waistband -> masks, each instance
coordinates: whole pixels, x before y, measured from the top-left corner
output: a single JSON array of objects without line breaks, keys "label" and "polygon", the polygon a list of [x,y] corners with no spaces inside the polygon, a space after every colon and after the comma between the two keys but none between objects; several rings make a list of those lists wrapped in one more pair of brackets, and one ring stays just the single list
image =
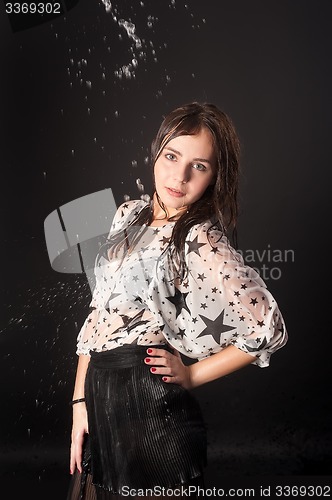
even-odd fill
[{"label": "waistband", "polygon": [[148,357],[147,350],[149,347],[163,349],[173,353],[173,348],[166,344],[151,345],[145,346],[139,345],[125,344],[125,345],[105,351],[100,352],[90,351],[90,364],[96,368],[107,369],[112,369],[127,368],[144,364],[144,358]]}]

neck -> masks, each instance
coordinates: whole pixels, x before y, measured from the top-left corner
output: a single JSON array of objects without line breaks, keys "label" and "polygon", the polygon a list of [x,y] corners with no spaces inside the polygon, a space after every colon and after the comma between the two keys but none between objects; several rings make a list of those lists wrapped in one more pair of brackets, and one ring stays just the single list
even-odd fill
[{"label": "neck", "polygon": [[[188,208],[189,207],[185,206],[178,208],[172,208],[164,206],[164,209],[163,207],[159,202],[156,193],[154,193],[153,198],[153,220],[166,220],[164,221],[173,220],[177,220]],[[166,209],[166,214],[165,212]]]}]

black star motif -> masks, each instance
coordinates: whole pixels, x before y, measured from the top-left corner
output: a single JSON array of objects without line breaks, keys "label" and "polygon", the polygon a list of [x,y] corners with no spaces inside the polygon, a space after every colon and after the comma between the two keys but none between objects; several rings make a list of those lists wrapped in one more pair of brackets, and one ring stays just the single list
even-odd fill
[{"label": "black star motif", "polygon": [[219,316],[215,320],[211,320],[203,315],[199,315],[203,320],[206,326],[206,328],[199,334],[197,338],[202,337],[207,335],[211,335],[216,343],[220,345],[221,338],[221,334],[236,328],[225,324],[224,323],[224,317],[225,309],[223,309]]},{"label": "black star motif", "polygon": [[189,294],[187,293],[182,294],[176,287],[175,290],[175,296],[165,297],[175,306],[176,310],[176,319],[181,313],[182,309],[185,309],[190,315],[190,311],[185,301],[185,297]]},{"label": "black star motif", "polygon": [[250,304],[255,305],[258,303],[257,298],[252,298],[250,302]]},{"label": "black star motif", "polygon": [[158,240],[161,242],[163,246],[170,241],[170,238],[168,238],[164,236],[163,236],[162,240]]},{"label": "black star motif", "polygon": [[262,350],[267,344],[267,340],[265,336],[261,344],[259,345],[258,341],[262,340],[260,339],[256,339],[256,344],[254,345],[250,345],[247,343],[245,344],[248,351],[249,352],[254,352],[258,350]]},{"label": "black star motif", "polygon": [[186,335],[185,330],[186,329],[179,329],[178,335],[179,335],[182,340],[183,338],[183,336]]},{"label": "black star motif", "polygon": [[[112,337],[115,333],[123,331],[125,329],[129,332],[133,329],[141,325],[148,323],[148,320],[143,320],[141,319],[145,311],[144,312],[144,309],[140,311],[135,315],[136,316],[130,317],[126,315],[120,315],[123,322],[123,325],[117,329],[112,333]],[[111,339],[114,340],[121,337],[116,337],[118,338],[113,338]]]},{"label": "black star motif", "polygon": [[200,274],[198,272],[198,278],[196,279],[199,279],[203,281],[205,278],[206,280],[206,275],[205,277],[204,273]]},{"label": "black star motif", "polygon": [[200,256],[199,249],[201,247],[205,245],[205,243],[198,243],[198,236],[196,236],[196,237],[193,241],[187,240],[186,242],[188,245],[188,254],[191,252],[193,252]]}]

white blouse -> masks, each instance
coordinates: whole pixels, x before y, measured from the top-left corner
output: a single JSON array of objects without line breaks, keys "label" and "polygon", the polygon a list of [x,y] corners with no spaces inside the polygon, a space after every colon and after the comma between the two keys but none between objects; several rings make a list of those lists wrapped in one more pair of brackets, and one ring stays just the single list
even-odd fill
[{"label": "white blouse", "polygon": [[[287,332],[277,303],[256,271],[244,264],[242,256],[231,247],[228,240],[209,221],[192,227],[187,236],[185,247],[185,261],[189,271],[183,280],[177,277],[169,251],[165,251],[175,223],[168,223],[160,227],[141,226],[130,251],[122,251],[121,256],[108,260],[107,243],[101,249],[96,259],[95,272],[96,284],[90,305],[93,309],[86,319],[78,335],[77,354],[89,354],[90,350],[98,352],[133,343],[149,346],[168,343],[186,356],[201,360],[231,344],[253,356],[253,363],[261,367],[268,366],[271,354],[287,343]],[[122,204],[118,209],[114,218],[110,234],[125,229],[147,203],[141,200],[134,200]],[[127,242],[132,242],[130,228],[127,233]]]}]

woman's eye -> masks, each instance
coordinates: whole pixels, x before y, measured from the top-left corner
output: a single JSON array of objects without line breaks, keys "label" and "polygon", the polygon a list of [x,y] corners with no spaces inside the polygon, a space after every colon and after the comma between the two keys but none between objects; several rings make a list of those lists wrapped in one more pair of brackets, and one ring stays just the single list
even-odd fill
[{"label": "woman's eye", "polygon": [[206,166],[202,164],[196,163],[192,165],[194,166],[193,167],[198,170],[203,171],[207,170],[206,169]]},{"label": "woman's eye", "polygon": [[176,158],[174,154],[169,153],[165,155],[166,158],[170,160],[174,161]]}]

